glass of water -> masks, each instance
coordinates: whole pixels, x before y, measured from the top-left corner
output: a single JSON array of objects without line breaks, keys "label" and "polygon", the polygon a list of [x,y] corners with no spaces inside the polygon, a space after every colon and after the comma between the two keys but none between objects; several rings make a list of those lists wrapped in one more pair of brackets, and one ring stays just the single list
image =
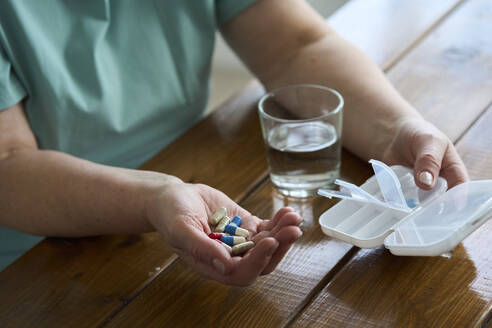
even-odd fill
[{"label": "glass of water", "polygon": [[269,164],[271,181],[280,193],[294,197],[309,197],[314,195],[319,188],[330,186],[339,175],[339,171],[341,160],[341,142],[342,128],[343,98],[337,91],[323,86],[303,84],[288,86],[274,90],[262,97],[259,102],[259,114],[264,141],[267,149],[267,156]]}]

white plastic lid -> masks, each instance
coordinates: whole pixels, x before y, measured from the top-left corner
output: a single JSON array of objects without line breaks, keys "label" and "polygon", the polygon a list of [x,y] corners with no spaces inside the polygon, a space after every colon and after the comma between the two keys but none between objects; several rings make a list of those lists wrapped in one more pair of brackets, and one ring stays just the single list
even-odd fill
[{"label": "white plastic lid", "polygon": [[398,178],[394,172],[385,164],[372,158],[369,162],[371,163],[376,176],[379,187],[382,193],[384,199],[387,204],[392,208],[408,212],[412,211],[408,206],[404,196],[403,195],[401,185]]},{"label": "white plastic lid", "polygon": [[[411,207],[409,207],[402,191],[402,187],[398,177],[392,169],[382,162],[371,159],[370,162],[372,165],[382,197],[384,201],[380,200],[356,185],[337,179],[334,183],[340,186],[340,191],[325,189],[319,189],[318,194],[329,198],[334,197],[353,200],[366,203],[373,203],[385,207],[408,213],[412,211]],[[413,176],[408,172],[408,174],[413,182]]]},{"label": "white plastic lid", "polygon": [[492,216],[492,180],[481,180],[468,182],[454,187],[427,204],[422,209],[411,214],[394,227],[394,232],[387,236],[384,242],[385,246],[395,255],[427,256],[439,255],[452,249],[467,236],[478,228]]}]

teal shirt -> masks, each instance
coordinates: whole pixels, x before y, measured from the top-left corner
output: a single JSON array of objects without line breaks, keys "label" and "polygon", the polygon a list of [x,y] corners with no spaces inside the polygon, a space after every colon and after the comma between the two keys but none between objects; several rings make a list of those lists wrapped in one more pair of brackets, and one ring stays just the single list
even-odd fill
[{"label": "teal shirt", "polygon": [[[99,163],[121,167],[136,168],[201,119],[208,98],[210,69],[216,29],[256,0],[94,0],[48,0],[44,1],[26,0],[0,0],[0,110],[5,109],[24,99],[25,112],[40,148],[57,150]],[[0,236],[0,270],[7,249],[20,255],[19,247],[11,247],[11,243],[22,244],[20,235],[10,240],[3,236],[12,234],[4,230]]]}]

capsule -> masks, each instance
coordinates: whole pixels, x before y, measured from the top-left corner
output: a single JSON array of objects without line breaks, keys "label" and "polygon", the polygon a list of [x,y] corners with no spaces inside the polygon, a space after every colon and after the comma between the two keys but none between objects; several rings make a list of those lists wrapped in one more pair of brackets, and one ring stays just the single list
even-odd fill
[{"label": "capsule", "polygon": [[246,241],[248,242],[241,243],[233,246],[232,249],[232,255],[241,255],[245,253],[254,246],[254,242],[252,241]]},{"label": "capsule", "polygon": [[218,239],[222,238],[223,234],[221,233],[217,233],[213,232],[208,235],[208,236],[212,239],[220,240]]},{"label": "capsule", "polygon": [[225,207],[221,207],[210,217],[209,218],[209,224],[214,225],[216,225],[227,213],[227,211]]},{"label": "capsule", "polygon": [[249,235],[249,231],[245,229],[238,227],[234,225],[229,224],[225,227],[224,231],[229,234],[234,235],[241,236],[247,238]]},{"label": "capsule", "polygon": [[227,236],[223,235],[220,239],[220,241],[221,241],[232,247],[232,246],[246,242],[246,240],[244,237],[236,236]]},{"label": "capsule", "polygon": [[238,226],[238,227],[240,226],[242,222],[242,218],[239,216],[234,216],[234,217],[230,222],[229,224]]},{"label": "capsule", "polygon": [[226,225],[228,225],[231,220],[227,215],[220,220],[216,227],[215,231],[218,232],[224,232],[224,229]]},{"label": "capsule", "polygon": [[217,242],[218,242],[230,253],[228,254],[232,254],[232,250],[231,246],[228,245],[221,241],[217,239],[216,238]]}]

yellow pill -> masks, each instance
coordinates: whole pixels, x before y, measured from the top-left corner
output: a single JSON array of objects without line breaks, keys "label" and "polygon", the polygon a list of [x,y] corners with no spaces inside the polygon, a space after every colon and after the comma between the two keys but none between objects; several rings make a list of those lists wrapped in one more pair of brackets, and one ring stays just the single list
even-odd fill
[{"label": "yellow pill", "polygon": [[215,232],[224,232],[224,229],[226,225],[228,225],[231,219],[226,215],[220,220],[216,227]]},{"label": "yellow pill", "polygon": [[236,245],[232,247],[232,255],[240,255],[245,253],[254,246],[254,242],[252,241],[246,241],[248,242],[241,243]]},{"label": "yellow pill", "polygon": [[209,224],[214,225],[216,225],[227,213],[227,211],[225,207],[220,207],[209,219]]}]

